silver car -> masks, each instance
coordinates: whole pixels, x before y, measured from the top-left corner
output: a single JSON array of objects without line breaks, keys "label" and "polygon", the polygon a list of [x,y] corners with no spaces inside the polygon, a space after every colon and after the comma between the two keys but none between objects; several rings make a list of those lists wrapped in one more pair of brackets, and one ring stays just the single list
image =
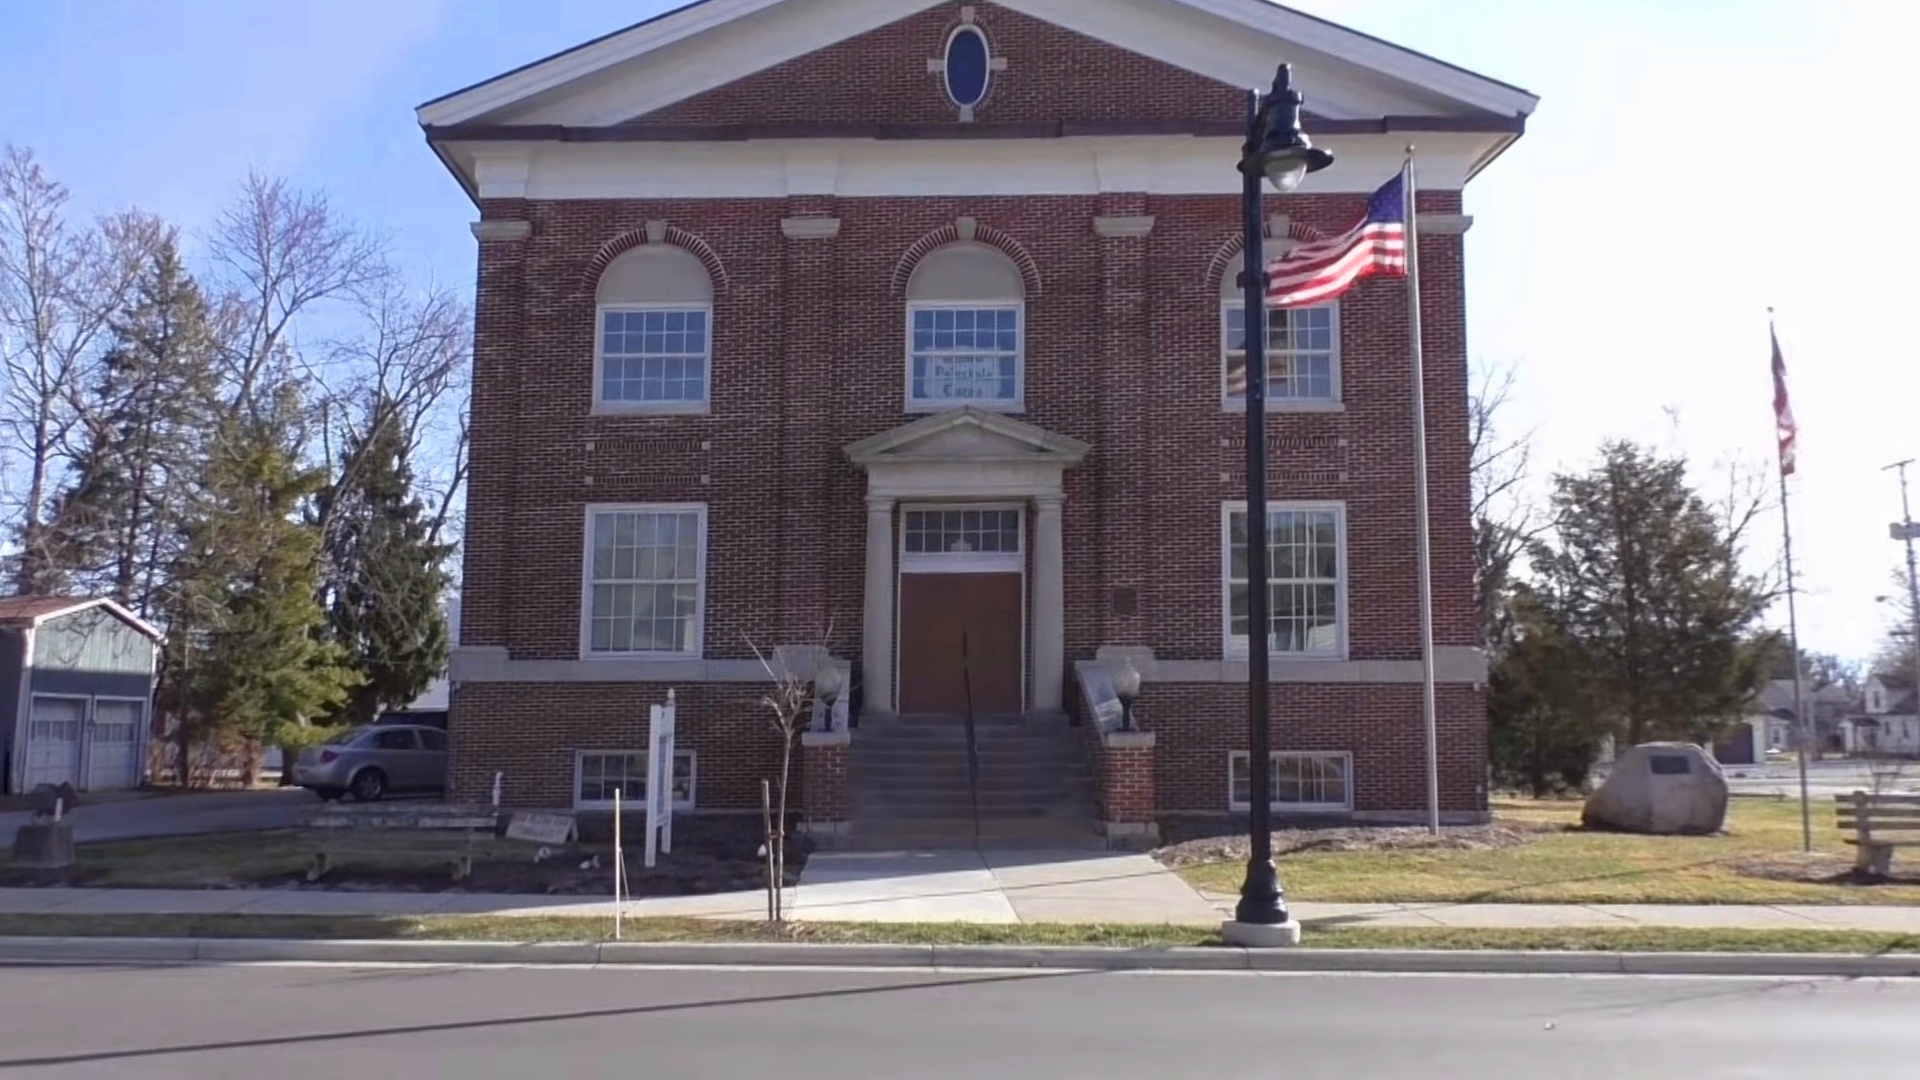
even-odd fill
[{"label": "silver car", "polygon": [[448,752],[447,733],[434,727],[383,724],[357,728],[337,734],[318,746],[301,749],[293,767],[293,784],[312,790],[325,800],[336,800],[349,793],[358,801],[375,801],[390,793],[436,793],[445,791]]}]

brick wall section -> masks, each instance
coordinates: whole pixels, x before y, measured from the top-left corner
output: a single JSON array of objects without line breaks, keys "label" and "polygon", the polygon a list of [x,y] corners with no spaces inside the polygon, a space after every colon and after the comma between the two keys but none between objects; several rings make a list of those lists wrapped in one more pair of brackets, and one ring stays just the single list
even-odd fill
[{"label": "brick wall section", "polygon": [[850,745],[843,740],[804,745],[800,752],[802,757],[802,820],[809,823],[828,823],[844,821],[848,814]]},{"label": "brick wall section", "polygon": [[[455,690],[450,728],[454,798],[485,799],[495,771],[506,772],[504,802],[516,806],[563,807],[572,805],[576,749],[645,752],[649,706],[664,702],[668,686],[652,684],[557,684],[527,685],[466,683]],[[779,781],[780,741],[769,723],[760,688],[743,685],[676,685],[676,748],[695,752],[696,810],[759,810],[761,780]],[[798,751],[796,747],[795,784],[790,803],[800,805]]]},{"label": "brick wall section", "polygon": [[[699,125],[805,123],[954,123],[959,112],[946,95],[942,73],[927,71],[926,60],[943,58],[947,37],[960,22],[960,3],[945,3],[878,29],[676,103],[635,120],[646,123]],[[1006,69],[992,74],[987,98],[975,112],[981,122],[1162,121],[1233,118],[1243,109],[1244,90],[1135,54],[997,5],[975,2],[977,25],[985,32],[994,55],[1007,59]]]},{"label": "brick wall section", "polygon": [[1106,746],[1096,741],[1093,762],[1096,800],[1099,820],[1108,823],[1144,824],[1154,821],[1158,813],[1156,751],[1154,745]]},{"label": "brick wall section", "polygon": [[[1221,656],[1221,501],[1243,498],[1242,416],[1221,409],[1220,275],[1236,272],[1236,197],[1117,194],[1103,196],[485,201],[483,219],[529,221],[531,238],[480,244],[463,644],[505,646],[515,660],[578,656],[584,508],[594,502],[703,502],[709,513],[705,655],[748,659],[751,646],[812,641],[830,624],[837,655],[861,655],[866,485],[840,448],[911,419],[904,411],[904,300],[892,286],[915,241],[965,215],[1005,234],[1039,273],[1027,306],[1026,421],[1094,444],[1092,456],[1065,479],[1067,657],[1088,658],[1100,644],[1150,644],[1162,658],[1209,659]],[[1273,499],[1343,500],[1347,508],[1349,651],[1354,660],[1418,657],[1409,366],[1404,282],[1375,278],[1342,301],[1343,412],[1275,415],[1270,422]],[[592,415],[596,252],[653,219],[710,249],[716,265],[711,415],[646,418]],[[641,746],[646,705],[664,698],[664,685],[467,685],[454,699],[455,781],[469,795],[505,767],[513,801],[555,803],[568,799],[574,747]],[[938,77],[924,74],[959,6],[947,4],[853,42],[683,103],[650,120],[952,120]],[[1181,116],[1237,119],[1240,92],[1180,74],[984,3],[979,20],[1009,61],[983,119]],[[1425,235],[1422,256],[1437,642],[1474,644],[1462,238]],[[1418,685],[1276,687],[1275,746],[1352,750],[1359,808],[1407,810],[1424,804]],[[1224,809],[1227,748],[1243,742],[1245,687],[1149,685],[1146,699],[1158,720],[1157,797],[1162,809]],[[756,687],[680,685],[683,732],[700,754],[700,806],[753,809],[775,745],[755,707]],[[1477,690],[1441,688],[1447,807],[1484,806],[1484,706]],[[1364,195],[1269,196],[1264,210],[1337,231],[1361,213]],[[794,215],[837,216],[842,232],[833,240],[786,240],[779,222]],[[1094,217],[1139,214],[1157,219],[1146,239],[1096,239]],[[1423,191],[1423,211],[1459,212],[1459,192]],[[1135,591],[1136,614],[1114,614],[1118,589]],[[1134,77],[1156,79],[1153,93],[1120,92]],[[1091,74],[1110,59],[1122,83]]]}]

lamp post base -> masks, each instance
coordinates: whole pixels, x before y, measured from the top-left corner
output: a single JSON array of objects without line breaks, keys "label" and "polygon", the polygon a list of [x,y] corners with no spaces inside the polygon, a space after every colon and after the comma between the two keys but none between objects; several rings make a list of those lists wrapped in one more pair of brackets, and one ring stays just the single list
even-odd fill
[{"label": "lamp post base", "polygon": [[1226,945],[1249,948],[1281,948],[1298,946],[1301,941],[1301,924],[1296,920],[1290,920],[1275,924],[1247,923],[1236,921],[1227,921],[1222,924],[1222,937]]}]

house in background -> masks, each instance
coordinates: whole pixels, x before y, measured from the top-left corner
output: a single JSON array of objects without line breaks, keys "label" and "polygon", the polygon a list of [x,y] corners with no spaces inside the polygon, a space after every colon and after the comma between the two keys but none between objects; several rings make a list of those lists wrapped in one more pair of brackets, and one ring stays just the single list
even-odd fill
[{"label": "house in background", "polygon": [[[589,807],[644,783],[647,708],[678,692],[678,748],[699,810],[752,811],[780,763],[754,648],[852,669],[854,729],[811,732],[798,765],[809,824],[867,838],[920,814],[968,775],[953,749],[968,709],[1003,724],[1008,791],[988,790],[989,811],[1024,817],[1028,791],[1083,798],[1090,767],[1067,717],[1107,716],[1099,690],[1122,656],[1141,672],[1140,735],[1088,738],[1095,797],[1047,818],[1080,835],[1158,814],[1244,811],[1254,767],[1266,772],[1278,812],[1417,821],[1426,804],[1407,282],[1375,278],[1318,307],[1246,313],[1240,284],[1245,93],[1291,62],[1313,139],[1339,159],[1260,213],[1274,255],[1298,237],[1344,233],[1418,144],[1441,814],[1451,822],[1487,818],[1486,662],[1476,645],[1469,463],[1465,188],[1521,136],[1537,100],[1524,90],[1264,0],[703,0],[422,105],[427,142],[477,206],[478,273],[461,640],[452,660],[453,784],[458,797],[481,797],[498,770],[513,804]],[[1244,343],[1249,328],[1269,341],[1271,621],[1247,623]],[[1249,649],[1272,654],[1273,741],[1248,760]]]},{"label": "house in background", "polygon": [[1863,689],[1862,707],[1859,714],[1848,717],[1844,724],[1844,749],[1851,754],[1872,755],[1920,756],[1920,709],[1916,709],[1916,695],[1911,680],[1897,675],[1878,673],[1869,678]]},{"label": "house in background", "polygon": [[0,782],[9,793],[27,792],[43,785],[70,783],[79,791],[133,788],[143,782],[160,631],[110,600],[74,597],[26,596],[0,599],[0,759],[6,763]]},{"label": "house in background", "polygon": [[[1776,679],[1767,683],[1757,695],[1752,713],[1714,747],[1715,757],[1724,764],[1745,764],[1763,760],[1768,751],[1790,752],[1802,742],[1795,707],[1795,689],[1792,680]],[[1843,721],[1858,708],[1854,693],[1842,685],[1832,684],[1818,689],[1802,687],[1803,705],[1808,711],[1813,727],[1813,743],[1823,751],[1838,752],[1845,750]],[[1747,742],[1753,742],[1753,757],[1740,756]]]}]

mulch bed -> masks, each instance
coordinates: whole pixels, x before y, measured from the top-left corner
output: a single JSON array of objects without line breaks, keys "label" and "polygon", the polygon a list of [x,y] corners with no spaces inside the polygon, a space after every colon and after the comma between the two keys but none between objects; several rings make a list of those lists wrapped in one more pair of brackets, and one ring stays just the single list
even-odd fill
[{"label": "mulch bed", "polygon": [[[1276,828],[1272,834],[1275,855],[1319,852],[1392,851],[1484,851],[1524,846],[1545,833],[1564,831],[1561,826],[1545,823],[1509,822],[1475,826],[1446,826],[1436,837],[1424,827],[1371,826],[1307,827]],[[1237,834],[1230,831],[1234,826],[1219,819],[1186,819],[1165,818],[1160,825],[1167,843],[1153,852],[1155,859],[1172,868],[1228,861],[1243,861],[1250,855],[1250,844],[1243,825]]]},{"label": "mulch bed", "polygon": [[[495,894],[612,896],[613,880],[611,841],[552,847],[548,858],[534,863],[537,845],[518,843],[487,844],[478,851],[471,877],[461,882],[452,881],[447,860],[462,847],[451,835],[437,849],[446,855],[421,854],[414,865],[382,865],[355,862],[351,846],[344,846],[335,867],[319,882],[307,882],[301,872],[276,873],[232,881],[227,887],[335,891],[441,892]],[[765,889],[765,861],[757,854],[763,839],[758,817],[684,817],[675,820],[673,853],[660,855],[656,868],[644,868],[638,827],[626,849],[629,894],[636,897],[701,895]],[[102,886],[100,867],[87,867],[85,846],[79,850],[81,865],[66,870],[43,871],[0,866],[0,886]],[[785,882],[795,885],[813,844],[796,835],[788,840]],[[111,882],[118,887],[141,887],[139,882]],[[310,839],[291,840],[310,852]],[[589,829],[586,835],[597,841],[600,829]]]}]

